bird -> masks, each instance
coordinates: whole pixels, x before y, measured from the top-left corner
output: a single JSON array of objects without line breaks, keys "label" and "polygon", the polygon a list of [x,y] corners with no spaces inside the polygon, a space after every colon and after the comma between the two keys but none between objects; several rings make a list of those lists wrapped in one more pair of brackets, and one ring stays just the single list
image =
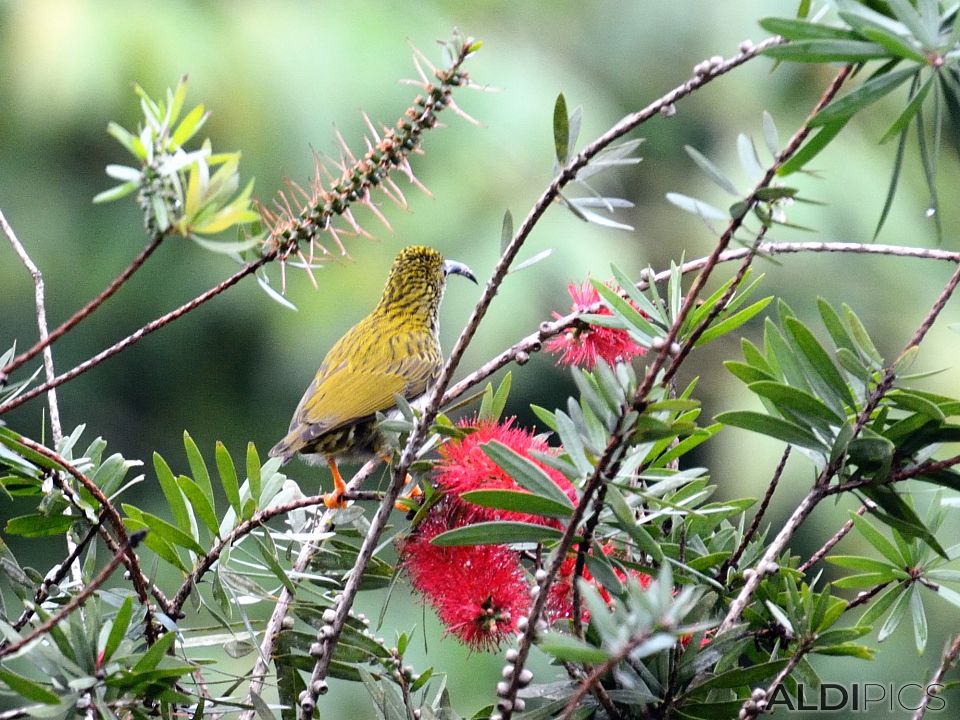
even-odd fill
[{"label": "bird", "polygon": [[394,259],[379,302],[373,311],[351,328],[331,347],[295,409],[287,434],[268,452],[286,462],[298,454],[311,464],[327,463],[333,477],[334,491],[323,496],[327,508],[344,508],[346,487],[337,465],[338,459],[361,461],[376,454],[383,457],[385,439],[377,427],[376,413],[395,409],[397,394],[412,403],[422,397],[436,380],[443,366],[443,357],[439,340],[439,307],[449,275],[459,275],[477,283],[476,277],[466,264],[443,258],[439,252],[426,246],[414,245],[402,249]]}]

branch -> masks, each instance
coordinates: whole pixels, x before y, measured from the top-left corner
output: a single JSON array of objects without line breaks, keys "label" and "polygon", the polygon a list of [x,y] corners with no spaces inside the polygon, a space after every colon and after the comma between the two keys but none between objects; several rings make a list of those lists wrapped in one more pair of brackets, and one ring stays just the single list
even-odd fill
[{"label": "branch", "polygon": [[[167,234],[163,232],[155,232],[146,246],[117,277],[113,279],[107,287],[64,322],[47,335],[42,329],[40,339],[35,345],[12,360],[6,367],[0,368],[0,376],[13,372],[38,354],[88,316],[114,294],[145,262],[152,255]],[[47,380],[52,379],[53,375],[49,373]]]},{"label": "branch", "polygon": [[930,698],[939,693],[943,688],[943,681],[946,674],[955,663],[960,655],[960,634],[956,634],[945,652],[941,661],[926,687],[919,706],[913,715],[911,720],[922,720],[925,716],[928,709]]},{"label": "branch", "polygon": [[[41,344],[48,339],[45,306],[44,284],[42,274],[29,256],[2,212],[0,210],[0,225],[16,253],[33,278],[35,286],[35,294],[36,314]],[[48,394],[48,402],[52,432],[55,445],[62,439],[62,432],[56,394],[51,384]],[[52,354],[46,344],[43,344],[43,363],[48,386],[55,376]],[[5,368],[0,368],[0,386],[7,374],[16,361]]]},{"label": "branch", "polygon": [[79,607],[84,604],[89,597],[107,581],[117,567],[123,562],[126,555],[131,552],[145,535],[147,531],[140,531],[132,535],[93,580],[74,596],[55,614],[35,627],[32,631],[15,642],[0,648],[0,658],[12,655],[46,633]]},{"label": "branch", "polygon": [[200,306],[254,272],[277,256],[277,251],[273,250],[255,261],[247,264],[239,271],[222,282],[174,310],[148,323],[130,335],[66,372],[28,391],[0,406],[0,415],[19,406],[46,391],[69,381],[137,342],[148,335]]}]

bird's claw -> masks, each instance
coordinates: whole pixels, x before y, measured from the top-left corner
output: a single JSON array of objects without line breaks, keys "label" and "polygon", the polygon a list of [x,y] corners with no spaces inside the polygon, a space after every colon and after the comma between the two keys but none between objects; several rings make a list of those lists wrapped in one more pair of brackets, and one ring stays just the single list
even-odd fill
[{"label": "bird's claw", "polygon": [[324,494],[322,500],[325,507],[332,510],[337,510],[346,508],[349,504],[349,501],[345,498],[345,493],[335,489],[333,492]]}]

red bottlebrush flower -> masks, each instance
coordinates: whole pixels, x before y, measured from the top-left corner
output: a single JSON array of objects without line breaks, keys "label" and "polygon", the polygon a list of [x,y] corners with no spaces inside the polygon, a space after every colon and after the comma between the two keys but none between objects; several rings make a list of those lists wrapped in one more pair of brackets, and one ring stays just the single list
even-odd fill
[{"label": "red bottlebrush flower", "polygon": [[[591,370],[601,358],[610,364],[646,354],[646,349],[634,342],[626,330],[589,325],[577,320],[573,326],[547,341],[543,348],[549,352],[561,355],[557,364],[576,365]],[[568,291],[573,300],[572,311],[583,312],[600,300],[599,292],[587,280],[580,285],[574,283],[568,284]],[[602,305],[596,314],[603,315],[612,315],[610,309]],[[555,318],[561,318],[561,314],[553,313]]]},{"label": "red bottlebrush flower", "polygon": [[[547,614],[553,620],[572,619],[573,615],[572,595],[573,587],[573,578],[576,561],[576,552],[572,552],[564,561],[560,568],[556,580],[550,588],[547,603]],[[582,576],[584,581],[594,584],[603,600],[610,604],[613,600],[608,590],[596,581],[585,565]],[[642,589],[647,589],[652,581],[651,575],[630,569],[629,575],[638,581]],[[615,552],[614,546],[608,543],[602,546],[603,554],[610,556]],[[621,583],[627,579],[627,574],[614,565],[614,571]],[[589,614],[586,608],[581,608],[581,619],[585,622],[589,622]]]},{"label": "red bottlebrush flower", "polygon": [[[514,417],[500,423],[489,420],[461,420],[458,424],[462,427],[475,426],[476,430],[462,439],[448,441],[439,448],[440,459],[436,466],[434,476],[438,486],[449,494],[457,497],[465,492],[482,489],[521,490],[520,486],[485,453],[480,446],[495,439],[537,464],[576,505],[578,500],[575,488],[561,472],[545,465],[530,455],[531,451],[545,454],[551,450],[548,444],[525,429],[513,426]],[[543,524],[554,522],[540,516],[469,505],[471,515],[470,522],[489,520],[512,520]]]},{"label": "red bottlebrush flower", "polygon": [[454,546],[446,547],[433,545],[430,541],[441,532],[464,525],[467,517],[459,505],[443,501],[434,507],[400,548],[400,560],[413,586],[434,608],[448,632],[455,635],[464,643],[477,650],[497,649],[504,638],[515,631],[517,620],[529,612],[530,594],[518,555],[503,545]]}]

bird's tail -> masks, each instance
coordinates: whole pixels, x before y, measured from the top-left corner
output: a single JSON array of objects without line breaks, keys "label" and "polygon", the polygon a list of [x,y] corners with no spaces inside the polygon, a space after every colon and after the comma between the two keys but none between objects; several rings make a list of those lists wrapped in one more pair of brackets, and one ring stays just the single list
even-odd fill
[{"label": "bird's tail", "polygon": [[297,434],[291,432],[270,449],[268,455],[271,457],[280,457],[285,464],[288,461],[298,452],[301,441]]}]

